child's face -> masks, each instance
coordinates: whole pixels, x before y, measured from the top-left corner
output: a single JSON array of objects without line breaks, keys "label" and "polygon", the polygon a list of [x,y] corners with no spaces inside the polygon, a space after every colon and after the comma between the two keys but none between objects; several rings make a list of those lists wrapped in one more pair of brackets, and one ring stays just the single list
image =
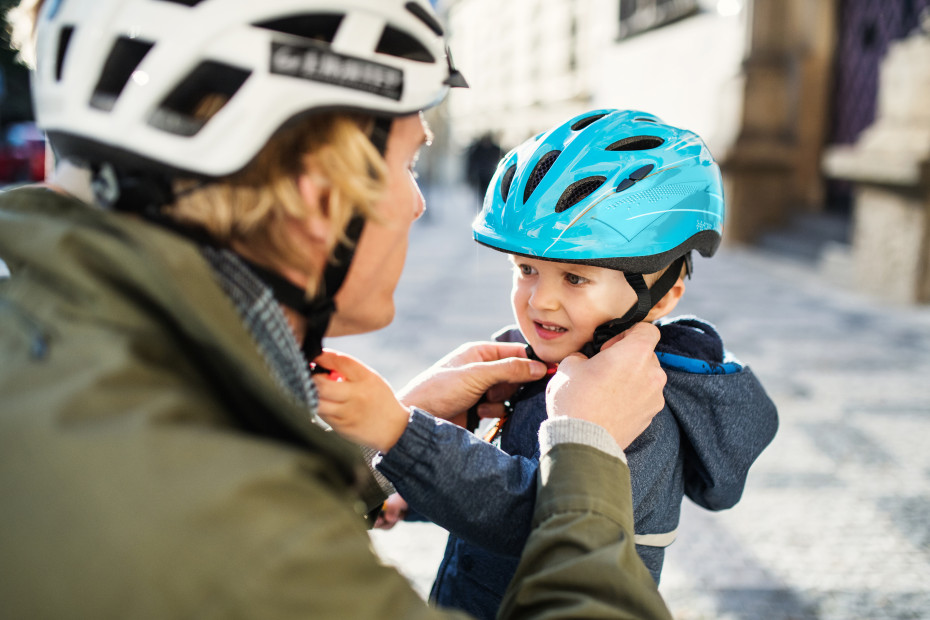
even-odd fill
[{"label": "child's face", "polygon": [[558,363],[566,356],[581,349],[592,338],[595,328],[607,321],[623,316],[638,298],[621,271],[598,267],[539,260],[517,256],[510,256],[514,267],[512,297],[512,305],[520,330],[537,355],[545,362]]}]

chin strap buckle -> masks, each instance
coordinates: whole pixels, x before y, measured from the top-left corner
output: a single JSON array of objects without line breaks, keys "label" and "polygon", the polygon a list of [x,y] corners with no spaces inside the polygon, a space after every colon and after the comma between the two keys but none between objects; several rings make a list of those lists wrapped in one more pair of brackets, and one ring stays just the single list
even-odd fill
[{"label": "chin strap buckle", "polygon": [[628,282],[637,294],[637,301],[623,317],[609,321],[599,326],[595,330],[591,341],[584,345],[580,352],[589,358],[598,353],[606,342],[640,322],[644,320],[656,303],[662,299],[671,289],[681,276],[683,266],[687,266],[687,274],[690,275],[691,269],[690,253],[687,253],[674,261],[656,281],[651,288],[647,287],[643,274],[631,273],[624,274]]}]

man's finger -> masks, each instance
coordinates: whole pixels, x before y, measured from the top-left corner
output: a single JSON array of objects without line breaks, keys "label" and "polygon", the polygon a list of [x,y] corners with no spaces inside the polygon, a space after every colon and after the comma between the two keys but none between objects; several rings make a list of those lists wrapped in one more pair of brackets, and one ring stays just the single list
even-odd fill
[{"label": "man's finger", "polygon": [[495,403],[482,403],[477,406],[477,411],[479,418],[501,418],[506,414],[506,410],[504,404],[500,402]]},{"label": "man's finger", "polygon": [[655,325],[642,322],[635,325],[620,335],[620,339],[627,340],[639,346],[644,346],[654,350],[660,339],[661,333]]},{"label": "man's finger", "polygon": [[568,355],[559,363],[559,371],[565,373],[571,373],[571,369],[575,368],[580,363],[587,361],[587,357],[580,353],[576,352]]},{"label": "man's finger", "polygon": [[519,384],[507,383],[502,383],[493,386],[487,390],[485,398],[489,402],[493,403],[502,402],[512,396],[519,387]]},{"label": "man's finger", "polygon": [[335,381],[328,378],[314,378],[320,403],[343,404],[348,403],[355,392],[354,388],[349,387],[350,383],[343,381]]},{"label": "man's finger", "polygon": [[477,346],[472,350],[477,354],[480,361],[487,362],[492,362],[502,360],[509,358],[526,358],[526,346],[520,343],[496,342],[487,342],[483,343],[477,343]]},{"label": "man's finger", "polygon": [[483,363],[474,367],[479,371],[474,375],[484,384],[480,387],[485,391],[492,386],[502,383],[524,383],[542,378],[546,372],[546,365],[538,361],[512,357],[496,361]]},{"label": "man's finger", "polygon": [[347,380],[357,379],[360,375],[364,375],[368,368],[358,360],[351,356],[331,349],[324,349],[322,353],[312,361],[320,370],[324,369],[337,374],[332,376],[340,376]]},{"label": "man's finger", "polygon": [[632,338],[631,342],[640,343],[654,349],[660,338],[660,333],[657,327],[651,324],[641,322],[615,336],[602,345],[600,350],[603,351],[608,349],[627,338]]}]

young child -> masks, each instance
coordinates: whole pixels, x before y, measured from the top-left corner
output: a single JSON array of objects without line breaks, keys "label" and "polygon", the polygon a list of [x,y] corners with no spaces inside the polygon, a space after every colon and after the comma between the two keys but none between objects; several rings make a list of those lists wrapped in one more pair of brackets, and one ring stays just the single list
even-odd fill
[{"label": "young child", "polygon": [[[634,111],[598,110],[575,118],[520,145],[501,160],[473,228],[476,241],[509,254],[514,265],[512,303],[518,326],[499,333],[498,340],[526,342],[528,354],[553,366],[576,351],[595,356],[603,344],[639,321],[659,321],[673,310],[685,291],[684,276],[691,273],[691,250],[710,258],[720,244],[724,212],[720,172],[704,143],[693,133],[664,124],[654,115]],[[674,541],[684,495],[709,510],[731,508],[741,497],[749,467],[773,438],[778,425],[775,407],[754,375],[725,352],[720,336],[711,325],[692,317],[658,323],[662,336],[656,352],[668,376],[665,408],[625,451],[631,471],[637,551],[658,583],[666,547]],[[545,396],[547,378],[523,386],[509,401],[509,412],[492,430],[490,439],[502,453],[433,446],[426,440],[417,448],[391,449],[378,466],[412,508],[450,531],[449,541],[430,597],[439,605],[463,609],[481,618],[494,618],[529,529],[535,494],[539,425],[546,419]]]}]

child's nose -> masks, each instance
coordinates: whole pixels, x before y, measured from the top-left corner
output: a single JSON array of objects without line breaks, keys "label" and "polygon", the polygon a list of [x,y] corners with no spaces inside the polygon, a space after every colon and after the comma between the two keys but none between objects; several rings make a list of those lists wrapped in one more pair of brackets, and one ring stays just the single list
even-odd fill
[{"label": "child's nose", "polygon": [[541,281],[533,288],[529,301],[530,305],[535,309],[542,310],[553,310],[558,308],[559,304],[558,296],[553,286],[545,282]]}]

